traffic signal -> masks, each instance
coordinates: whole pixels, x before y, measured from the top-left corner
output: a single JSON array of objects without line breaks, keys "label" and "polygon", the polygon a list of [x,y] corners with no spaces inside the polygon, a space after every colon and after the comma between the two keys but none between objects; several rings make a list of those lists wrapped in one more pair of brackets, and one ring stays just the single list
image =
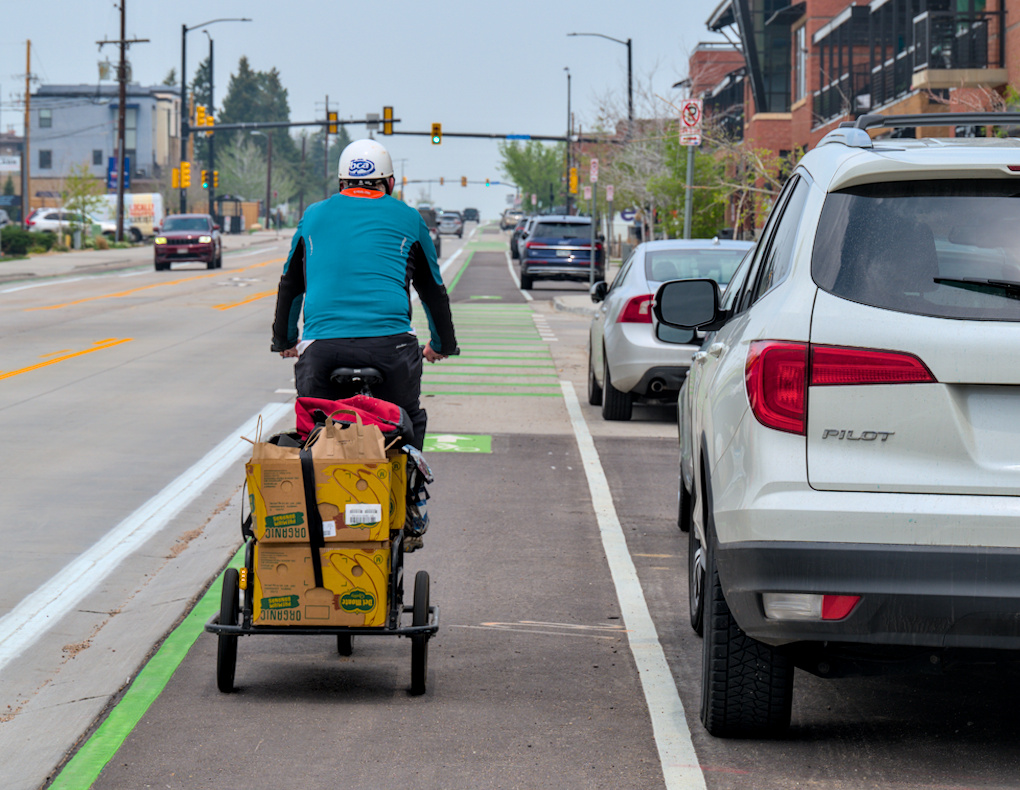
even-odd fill
[{"label": "traffic signal", "polygon": [[490,186],[490,179],[488,178],[486,178],[485,185],[486,187]]},{"label": "traffic signal", "polygon": [[191,187],[191,167],[190,162],[182,161],[180,165],[180,188],[185,189]]},{"label": "traffic signal", "polygon": [[205,122],[205,126],[208,127],[207,135],[211,136],[213,134],[214,120],[213,114],[210,110],[206,115]]},{"label": "traffic signal", "polygon": [[204,105],[197,105],[196,110],[196,126],[201,127],[205,126],[207,122],[206,119],[206,114],[207,110]]},{"label": "traffic signal", "polygon": [[213,173],[213,186],[214,188],[218,188],[218,171],[214,170]]},{"label": "traffic signal", "polygon": [[207,189],[209,186],[209,171],[204,169],[201,172],[201,184],[203,189]]},{"label": "traffic signal", "polygon": [[466,188],[467,184],[467,177],[462,175],[461,180],[461,186]]},{"label": "traffic signal", "polygon": [[393,135],[393,106],[383,106],[383,135]]},{"label": "traffic signal", "polygon": [[436,145],[441,144],[442,134],[442,130],[441,123],[433,123],[431,126],[431,142]]},{"label": "traffic signal", "polygon": [[571,167],[569,173],[569,194],[578,194],[578,171],[576,167]]},{"label": "traffic signal", "polygon": [[172,189],[180,189],[180,168],[172,168],[171,177],[171,185]]},{"label": "traffic signal", "polygon": [[334,111],[328,111],[328,126],[327,130],[328,134],[338,134],[338,113]]}]

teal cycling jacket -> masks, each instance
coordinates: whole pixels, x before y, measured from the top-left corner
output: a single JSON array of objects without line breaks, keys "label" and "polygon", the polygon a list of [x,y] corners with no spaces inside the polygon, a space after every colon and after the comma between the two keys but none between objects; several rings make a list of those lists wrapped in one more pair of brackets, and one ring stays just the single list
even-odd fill
[{"label": "teal cycling jacket", "polygon": [[304,310],[303,340],[382,337],[412,332],[410,285],[418,292],[428,320],[433,351],[448,355],[458,352],[448,297],[439,269],[434,245],[420,213],[399,200],[380,192],[355,186],[308,207],[297,228],[279,285],[273,332],[273,350],[291,349],[298,341],[298,319]]}]

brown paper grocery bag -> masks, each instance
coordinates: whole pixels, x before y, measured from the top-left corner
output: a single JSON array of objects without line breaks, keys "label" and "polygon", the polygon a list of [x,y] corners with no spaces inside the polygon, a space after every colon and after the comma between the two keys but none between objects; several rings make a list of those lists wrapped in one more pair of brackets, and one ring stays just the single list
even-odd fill
[{"label": "brown paper grocery bag", "polygon": [[387,463],[384,438],[378,426],[364,424],[360,416],[355,414],[356,422],[347,427],[335,422],[328,417],[323,428],[315,437],[310,447],[314,460],[358,461],[364,462]]}]

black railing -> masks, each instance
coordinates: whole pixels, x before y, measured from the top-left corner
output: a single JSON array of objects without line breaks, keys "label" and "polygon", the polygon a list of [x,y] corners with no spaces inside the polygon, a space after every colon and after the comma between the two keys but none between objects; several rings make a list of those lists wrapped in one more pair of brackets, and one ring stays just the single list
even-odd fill
[{"label": "black railing", "polygon": [[872,82],[867,63],[854,66],[852,71],[844,74],[838,79],[813,95],[813,112],[816,123],[833,118],[870,110],[874,102],[871,88]]},{"label": "black railing", "polygon": [[[913,70],[934,69],[974,69],[1001,68],[1003,63],[1003,11],[997,11],[972,14],[948,11],[927,11],[913,18],[914,44]],[[1000,33],[997,47],[989,48],[989,32],[992,22],[997,20],[996,28]]]}]

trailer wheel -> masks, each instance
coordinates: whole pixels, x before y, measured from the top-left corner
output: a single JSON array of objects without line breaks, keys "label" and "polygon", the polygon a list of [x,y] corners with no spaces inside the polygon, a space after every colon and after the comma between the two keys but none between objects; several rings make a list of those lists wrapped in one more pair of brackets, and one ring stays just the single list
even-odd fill
[{"label": "trailer wheel", "polygon": [[[217,656],[217,686],[222,693],[229,693],[233,691],[237,653],[237,635],[219,634]],[[221,604],[219,621],[221,625],[237,625],[239,609],[239,574],[237,568],[228,568],[224,574],[221,595]]]},{"label": "trailer wheel", "polygon": [[353,635],[349,634],[337,634],[337,646],[338,654],[342,656],[351,656],[353,652]]},{"label": "trailer wheel", "polygon": [[[414,695],[424,694],[426,690],[427,660],[429,634],[416,634],[412,636],[411,684],[410,693]],[[429,596],[430,582],[428,572],[420,569],[415,576],[412,626],[421,626],[428,624]]]}]

